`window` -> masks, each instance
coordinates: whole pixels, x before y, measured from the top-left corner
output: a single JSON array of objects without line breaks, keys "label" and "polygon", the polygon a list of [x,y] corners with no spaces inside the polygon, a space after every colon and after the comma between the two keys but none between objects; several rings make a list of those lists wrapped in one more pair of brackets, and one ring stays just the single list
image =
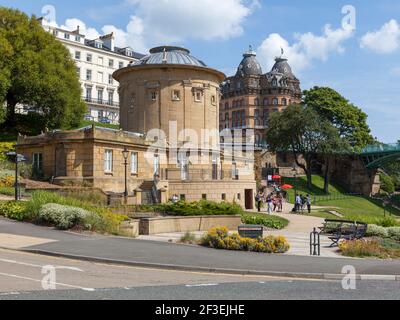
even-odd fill
[{"label": "window", "polygon": [[264,100],[264,104],[263,102],[264,106],[268,106],[269,104],[269,100],[270,99],[266,98]]},{"label": "window", "polygon": [[237,195],[237,200],[241,201],[241,195],[239,192]]},{"label": "window", "polygon": [[96,41],[95,43],[95,47],[99,49],[102,49],[103,46],[101,42]]},{"label": "window", "polygon": [[81,37],[77,35],[75,38],[76,43],[77,42],[80,42],[81,41]]},{"label": "window", "polygon": [[195,101],[197,102],[201,102],[202,96],[202,94],[200,90],[197,90],[195,93]]},{"label": "window", "polygon": [[86,100],[89,101],[91,100],[92,96],[92,87],[86,87]]},{"label": "window", "polygon": [[135,152],[131,154],[131,174],[138,174],[138,153]]},{"label": "window", "polygon": [[207,200],[207,194],[202,194],[202,198],[203,200]]},{"label": "window", "polygon": [[86,79],[87,81],[91,81],[92,79],[92,70],[87,70],[86,73]]},{"label": "window", "polygon": [[123,68],[124,67],[124,63],[123,62],[119,62],[119,69]]},{"label": "window", "polygon": [[279,99],[275,98],[273,100],[273,105],[278,105],[278,100]]},{"label": "window", "polygon": [[232,165],[232,179],[235,180],[239,180],[239,176],[238,172],[237,165],[238,164],[234,163]]},{"label": "window", "polygon": [[211,97],[211,101],[212,105],[216,105],[216,98],[213,94]]},{"label": "window", "polygon": [[222,201],[226,201],[227,198],[225,193],[223,194],[222,195]]},{"label": "window", "polygon": [[174,90],[172,94],[172,100],[177,101],[179,101],[181,99],[180,95],[180,91],[178,90]]},{"label": "window", "polygon": [[103,89],[98,89],[98,102],[101,103],[103,102]]},{"label": "window", "polygon": [[53,34],[56,38],[58,35],[58,31],[57,30],[53,30]]},{"label": "window", "polygon": [[92,54],[87,54],[86,59],[86,61],[91,63],[92,61]]},{"label": "window", "polygon": [[255,99],[254,102],[254,104],[255,106],[259,106],[259,99]]},{"label": "window", "polygon": [[229,110],[229,102],[226,102],[225,105],[225,110]]},{"label": "window", "polygon": [[157,92],[155,91],[151,91],[150,95],[150,99],[153,101],[156,101],[157,99]]},{"label": "window", "polygon": [[80,60],[81,58],[81,52],[80,51],[76,51],[75,54],[75,58],[76,60]]},{"label": "window", "polygon": [[104,171],[107,173],[111,173],[113,170],[113,151],[111,150],[105,150],[104,167]]},{"label": "window", "polygon": [[110,74],[109,73],[108,79],[108,83],[109,85],[113,85],[113,76]]},{"label": "window", "polygon": [[33,156],[33,160],[32,165],[33,169],[37,171],[38,172],[42,171],[43,163],[43,157],[42,153],[34,153]]},{"label": "window", "polygon": [[108,105],[112,106],[113,104],[113,100],[114,92],[113,90],[109,90],[108,93]]},{"label": "window", "polygon": [[64,34],[64,38],[69,40],[70,38],[70,34],[66,33]]},{"label": "window", "polygon": [[287,99],[285,98],[282,99],[282,104],[283,106],[287,106]]},{"label": "window", "polygon": [[114,60],[110,59],[109,59],[109,66],[110,68],[114,68]]},{"label": "window", "polygon": [[77,69],[76,69],[78,77],[80,78],[81,72],[81,70],[78,66]]}]

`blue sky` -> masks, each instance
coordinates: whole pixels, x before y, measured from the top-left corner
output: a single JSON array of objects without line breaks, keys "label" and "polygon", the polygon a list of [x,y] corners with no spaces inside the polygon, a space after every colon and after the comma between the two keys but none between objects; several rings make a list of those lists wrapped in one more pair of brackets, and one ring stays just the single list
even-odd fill
[{"label": "blue sky", "polygon": [[[55,7],[55,18],[57,25],[71,28],[78,24],[84,24],[88,35],[114,31],[120,44],[126,44],[141,52],[156,45],[167,44],[183,45],[191,50],[193,55],[205,61],[208,65],[221,70],[229,75],[233,73],[241,61],[242,54],[251,44],[256,51],[265,72],[269,71],[275,55],[279,54],[280,46],[284,48],[297,76],[302,82],[302,88],[307,89],[314,85],[329,86],[337,90],[367,113],[374,136],[385,142],[394,142],[400,139],[400,41],[400,0],[367,1],[363,0],[338,1],[256,0],[90,0],[82,1],[0,0],[0,5],[17,8],[27,13],[42,16],[42,9],[46,4]],[[356,20],[355,29],[343,30],[342,21],[346,14],[341,13],[344,5],[354,6]]]}]

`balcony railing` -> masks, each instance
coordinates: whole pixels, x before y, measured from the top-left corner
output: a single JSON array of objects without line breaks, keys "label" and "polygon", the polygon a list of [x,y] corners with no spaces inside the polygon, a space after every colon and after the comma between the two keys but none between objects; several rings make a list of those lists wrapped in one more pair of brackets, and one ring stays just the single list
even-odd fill
[{"label": "balcony railing", "polygon": [[101,99],[96,99],[88,97],[83,97],[83,100],[88,103],[96,104],[101,105],[115,107],[119,107],[119,103],[115,102],[116,101],[112,101]]},{"label": "balcony railing", "polygon": [[162,169],[160,173],[160,178],[164,180],[179,181],[226,181],[239,180],[239,171],[236,171],[234,176],[232,170],[225,170],[217,169],[219,170],[205,169],[190,169],[184,172],[179,168],[174,169]]}]

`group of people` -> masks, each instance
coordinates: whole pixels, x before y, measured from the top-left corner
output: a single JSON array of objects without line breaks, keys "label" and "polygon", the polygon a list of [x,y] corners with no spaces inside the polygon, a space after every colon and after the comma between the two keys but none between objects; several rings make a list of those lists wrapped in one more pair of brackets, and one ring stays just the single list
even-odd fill
[{"label": "group of people", "polygon": [[309,214],[311,213],[312,199],[310,195],[308,194],[305,196],[300,194],[296,194],[295,199],[295,207],[293,208],[293,212],[296,213],[300,212],[304,212],[306,207],[307,207],[308,212]]},{"label": "group of people", "polygon": [[256,200],[258,212],[261,212],[262,207],[267,206],[267,211],[269,215],[273,214],[273,212],[282,212],[283,210],[283,205],[284,197],[282,193],[280,192],[275,192],[267,194],[266,195],[265,190],[260,190],[256,196]]},{"label": "group of people", "polygon": [[[286,194],[280,191],[275,190],[275,192],[270,193],[266,195],[266,189],[261,189],[256,196],[256,200],[258,212],[261,212],[263,207],[266,206],[268,214],[272,215],[275,211],[279,213],[283,212],[283,204],[286,198]],[[309,214],[311,213],[312,205],[312,197],[308,194],[305,196],[301,194],[296,194],[295,199],[295,205],[292,211],[294,213],[298,213],[303,212],[307,209]]]}]

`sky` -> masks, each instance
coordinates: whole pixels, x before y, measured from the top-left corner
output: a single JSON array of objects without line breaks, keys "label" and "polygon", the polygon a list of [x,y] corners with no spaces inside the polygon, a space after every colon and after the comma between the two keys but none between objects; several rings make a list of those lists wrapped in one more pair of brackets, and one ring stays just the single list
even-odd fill
[{"label": "sky", "polygon": [[296,75],[301,81],[304,90],[317,85],[332,87],[368,114],[368,121],[374,136],[385,143],[396,142],[400,137],[400,0],[350,0],[346,1],[332,0],[327,1],[313,0],[108,0],[63,0],[0,0],[0,5],[19,9],[28,14],[45,17],[54,25],[73,30],[78,24],[90,39],[104,33],[114,32],[118,46],[130,46],[136,51],[146,53],[150,48],[160,45],[179,45],[190,49],[193,55],[207,63],[211,67],[218,69],[229,75],[234,75],[243,55],[251,45],[256,52],[264,72],[270,71],[276,57],[283,49]]}]

